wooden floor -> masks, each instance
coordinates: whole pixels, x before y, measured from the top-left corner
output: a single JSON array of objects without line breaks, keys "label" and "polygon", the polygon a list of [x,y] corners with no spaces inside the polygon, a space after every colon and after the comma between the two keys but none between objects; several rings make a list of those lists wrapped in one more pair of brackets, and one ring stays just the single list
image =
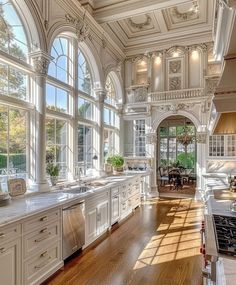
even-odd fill
[{"label": "wooden floor", "polygon": [[201,270],[201,255],[199,254],[200,242],[200,237],[199,230],[202,217],[202,205],[190,199],[160,199],[146,202],[139,208],[135,212],[131,217],[120,226],[115,229],[99,244],[86,251],[66,264],[63,270],[58,272],[53,278],[43,284],[58,285],[147,285],[202,285]]}]

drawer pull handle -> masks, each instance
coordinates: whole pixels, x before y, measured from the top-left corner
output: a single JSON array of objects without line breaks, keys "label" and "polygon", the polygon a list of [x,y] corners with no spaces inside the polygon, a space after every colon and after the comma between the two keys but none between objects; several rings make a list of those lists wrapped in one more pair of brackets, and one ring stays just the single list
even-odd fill
[{"label": "drawer pull handle", "polygon": [[45,261],[47,262],[44,262],[34,267],[36,270],[40,269],[46,265],[47,265],[48,261],[51,259],[50,255],[49,258]]},{"label": "drawer pull handle", "polygon": [[47,216],[43,216],[45,217],[40,218],[40,221],[45,221],[49,218]]},{"label": "drawer pull handle", "polygon": [[6,237],[5,236],[5,234],[4,233],[0,233],[0,238]]},{"label": "drawer pull handle", "polygon": [[2,253],[6,252],[6,250],[3,246],[1,249],[0,247],[0,253]]},{"label": "drawer pull handle", "polygon": [[46,236],[36,239],[35,240],[36,244],[38,242],[40,242],[48,238],[51,234],[50,231]]},{"label": "drawer pull handle", "polygon": [[47,230],[47,228],[43,228],[45,229],[40,230],[40,233],[45,233]]},{"label": "drawer pull handle", "polygon": [[43,252],[40,256],[40,257],[44,257],[48,255],[48,252],[47,251]]}]

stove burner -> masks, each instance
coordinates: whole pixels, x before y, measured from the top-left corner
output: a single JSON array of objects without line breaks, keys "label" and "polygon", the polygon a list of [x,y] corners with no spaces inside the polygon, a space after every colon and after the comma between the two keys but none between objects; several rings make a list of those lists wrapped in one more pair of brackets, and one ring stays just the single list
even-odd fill
[{"label": "stove burner", "polygon": [[232,217],[213,215],[215,227],[215,230],[217,238],[218,251],[221,253],[232,255],[236,255],[236,218]]}]

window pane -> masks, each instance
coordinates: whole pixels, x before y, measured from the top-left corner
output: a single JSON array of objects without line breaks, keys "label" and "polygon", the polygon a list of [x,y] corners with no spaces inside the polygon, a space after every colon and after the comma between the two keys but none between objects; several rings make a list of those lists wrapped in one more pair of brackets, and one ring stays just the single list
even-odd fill
[{"label": "window pane", "polygon": [[160,127],[160,136],[165,136],[163,137],[168,136],[168,128],[166,127]]},{"label": "window pane", "polygon": [[61,37],[57,37],[54,41],[51,50],[51,56],[55,59],[50,63],[49,67],[48,72],[49,75],[56,78],[61,81],[66,83],[70,83],[72,76],[69,71],[70,71],[70,67],[69,64],[72,63],[71,56],[72,58],[72,54],[70,54],[69,49],[69,41],[67,38]]},{"label": "window pane", "polygon": [[92,119],[92,112],[93,104],[90,102],[80,97],[78,99],[78,112],[79,116],[81,116],[83,118],[90,120]]},{"label": "window pane", "polygon": [[27,100],[27,84],[28,76],[24,73],[6,64],[0,63],[0,91],[5,95],[17,98],[23,100]]},{"label": "window pane", "polygon": [[53,119],[46,119],[46,138],[47,144],[54,144],[55,142],[55,120]]},{"label": "window pane", "polygon": [[67,143],[67,122],[65,121],[60,120],[56,120],[56,144],[61,144],[66,145]]},{"label": "window pane", "polygon": [[47,84],[46,87],[46,104],[48,109],[54,110],[59,112],[68,113],[68,107],[69,93],[66,91],[60,88],[58,88],[50,84]]},{"label": "window pane", "polygon": [[110,114],[109,109],[105,108],[104,109],[104,123],[109,125],[110,123]]},{"label": "window pane", "polygon": [[89,67],[82,53],[79,50],[78,61],[78,86],[79,90],[80,90],[90,95],[91,95],[91,87],[92,83],[91,80],[91,76],[90,72]]},{"label": "window pane", "polygon": [[0,49],[5,52],[21,60],[26,60],[28,52],[28,46],[25,33],[21,21],[12,4],[8,1],[1,1],[0,2],[1,7],[0,12]]},{"label": "window pane", "polygon": [[176,127],[169,127],[169,136],[176,136]]}]

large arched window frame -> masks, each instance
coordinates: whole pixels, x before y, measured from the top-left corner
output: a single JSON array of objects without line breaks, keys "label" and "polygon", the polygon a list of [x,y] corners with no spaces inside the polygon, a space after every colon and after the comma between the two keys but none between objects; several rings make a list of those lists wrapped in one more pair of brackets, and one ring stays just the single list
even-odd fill
[{"label": "large arched window frame", "polygon": [[18,13],[11,1],[0,0],[0,48],[1,52],[0,67],[0,129],[0,183],[3,190],[7,190],[7,180],[10,178],[21,177],[27,180],[30,174],[29,167],[30,163],[30,117],[31,111],[33,112],[34,106],[31,102],[34,100],[33,96],[29,96],[30,77],[31,69],[28,64],[30,48],[31,44],[28,40],[26,30]]},{"label": "large arched window frame", "polygon": [[[95,99],[93,95],[92,82],[92,78],[89,65],[86,60],[86,56],[79,47],[76,39],[65,34],[61,34],[55,38],[52,44],[50,55],[54,58],[49,66],[46,90],[46,95],[47,117],[46,124],[47,146],[47,154],[46,158],[53,158],[54,162],[60,166],[59,180],[68,180],[68,173],[71,177],[78,178],[78,176],[88,175],[94,167],[92,158],[94,154],[93,147],[94,128],[95,124],[94,111]],[[76,137],[76,144],[74,144],[74,137]]]},{"label": "large arched window frame", "polygon": [[111,75],[108,75],[106,81],[105,87],[106,91],[106,98],[104,104],[104,135],[103,139],[104,143],[104,156],[105,160],[109,155],[111,155],[119,153],[119,135],[120,122],[118,114],[116,105],[117,101],[117,93],[114,82]]}]

